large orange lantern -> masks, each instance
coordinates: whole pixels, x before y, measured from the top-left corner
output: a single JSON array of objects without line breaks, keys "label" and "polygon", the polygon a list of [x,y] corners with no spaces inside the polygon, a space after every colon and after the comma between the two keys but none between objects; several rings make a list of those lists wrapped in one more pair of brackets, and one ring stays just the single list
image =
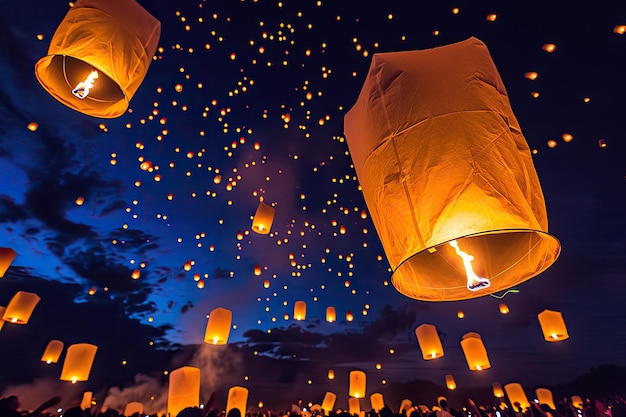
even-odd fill
[{"label": "large orange lantern", "polygon": [[185,366],[170,372],[169,377],[167,412],[172,417],[177,416],[179,412],[188,407],[199,407],[200,389],[200,369],[195,367]]},{"label": "large orange lantern", "polygon": [[372,393],[370,396],[370,400],[371,408],[374,409],[378,414],[382,408],[384,408],[385,404],[384,403],[384,399],[382,393]]},{"label": "large orange lantern", "polygon": [[333,411],[336,400],[336,394],[332,392],[326,392],[324,397],[323,400],[321,407],[325,414],[326,415]]},{"label": "large orange lantern", "polygon": [[534,277],[550,266],[560,254],[560,245],[557,239],[549,234],[545,203],[528,146],[510,106],[506,90],[485,45],[475,37],[462,42],[426,50],[375,54],[363,87],[355,105],[345,116],[345,135],[366,203],[393,272],[392,283],[399,292],[411,298],[429,301],[464,300],[503,290]]},{"label": "large orange lantern", "polygon": [[492,385],[492,388],[494,397],[499,398],[503,398],[504,396],[504,392],[500,384],[496,382],[495,381]]},{"label": "large orange lantern", "polygon": [[40,360],[48,364],[57,363],[60,356],[62,352],[64,347],[64,342],[57,340],[51,340],[48,344]]},{"label": "large orange lantern", "polygon": [[231,409],[238,409],[240,412],[240,416],[243,417],[246,415],[247,404],[248,394],[249,392],[247,388],[239,386],[234,386],[229,389],[227,399],[226,414],[228,414]]},{"label": "large orange lantern", "polygon": [[11,323],[20,324],[27,324],[34,309],[40,300],[40,297],[36,294],[22,291],[18,291],[9,302],[2,316],[3,320]]},{"label": "large orange lantern", "polygon": [[574,407],[581,410],[584,408],[584,403],[581,397],[577,395],[573,395],[575,396],[571,396],[571,402]]},{"label": "large orange lantern", "polygon": [[94,345],[86,343],[72,344],[67,349],[65,358],[60,378],[60,380],[67,381],[74,383],[78,381],[87,381],[89,377],[94,359],[98,348]]},{"label": "large orange lantern", "polygon": [[126,416],[131,416],[136,413],[137,413],[142,416],[144,409],[144,405],[140,402],[131,402],[127,403],[124,409],[123,415]]},{"label": "large orange lantern", "polygon": [[227,343],[230,331],[232,320],[232,311],[224,308],[219,307],[210,312],[208,321],[205,333],[204,342],[209,344],[218,345],[223,345]]},{"label": "large orange lantern", "polygon": [[4,275],[17,255],[13,249],[9,248],[0,248],[0,278],[4,277]]},{"label": "large orange lantern", "polygon": [[296,301],[294,304],[294,311],[293,316],[295,320],[299,320],[299,321],[307,319],[306,318],[306,303],[303,301]]},{"label": "large orange lantern", "polygon": [[540,323],[545,340],[549,342],[555,342],[565,340],[569,338],[569,335],[561,312],[549,310],[545,310],[537,315]]},{"label": "large orange lantern", "polygon": [[480,335],[474,332],[469,332],[464,335],[461,341],[461,346],[464,353],[470,370],[478,371],[487,369],[491,367],[486,349]]},{"label": "large orange lantern", "polygon": [[330,306],[326,308],[326,321],[330,323],[331,323],[336,321],[336,311],[335,307]]},{"label": "large orange lantern", "polygon": [[553,410],[556,410],[556,408],[551,390],[544,388],[537,388],[535,391],[537,399],[540,405],[541,404],[545,404]]},{"label": "large orange lantern", "polygon": [[353,416],[355,415],[359,415],[361,411],[360,406],[360,399],[358,398],[350,397],[349,399],[348,397],[349,414]]},{"label": "large orange lantern", "polygon": [[253,231],[259,234],[269,234],[273,221],[274,217],[275,209],[268,205],[263,202],[260,202],[253,219],[252,225],[251,227]]},{"label": "large orange lantern", "polygon": [[519,403],[522,408],[523,409],[519,411],[527,410],[530,406],[530,404],[525,393],[521,384],[517,383],[509,383],[504,386],[504,389],[511,405],[515,405],[515,403]]},{"label": "large orange lantern", "polygon": [[349,376],[349,396],[357,398],[364,398],[366,391],[366,376],[365,372],[358,370],[351,370]]},{"label": "large orange lantern", "polygon": [[436,328],[434,325],[425,323],[416,328],[415,332],[422,354],[424,360],[430,360],[440,358],[444,356],[443,347]]},{"label": "large orange lantern", "polygon": [[77,0],[58,27],[50,43],[47,56],[40,59],[35,66],[35,73],[42,86],[56,99],[67,106],[82,113],[101,118],[112,118],[120,116],[128,109],[129,102],[143,81],[158,45],[160,33],[160,22],[153,17],[134,0]]},{"label": "large orange lantern", "polygon": [[451,390],[455,390],[457,387],[455,380],[453,376],[454,375],[446,375],[445,378],[446,385],[447,389]]}]

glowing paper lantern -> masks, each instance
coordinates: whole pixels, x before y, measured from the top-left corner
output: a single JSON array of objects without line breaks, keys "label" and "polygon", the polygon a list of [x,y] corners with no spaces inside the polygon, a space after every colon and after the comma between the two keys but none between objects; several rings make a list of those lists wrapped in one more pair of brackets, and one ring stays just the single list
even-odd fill
[{"label": "glowing paper lantern", "polygon": [[425,323],[416,328],[415,332],[422,354],[424,360],[430,360],[440,358],[444,356],[443,347],[436,328],[434,325]]},{"label": "glowing paper lantern", "polygon": [[64,342],[57,340],[51,340],[48,344],[40,360],[48,364],[57,363],[60,356],[64,347]]},{"label": "glowing paper lantern", "polygon": [[552,410],[556,410],[556,407],[553,399],[553,395],[551,391],[549,389],[543,388],[537,388],[535,392],[537,398],[539,402],[539,404],[544,404],[551,408]]},{"label": "glowing paper lantern", "polygon": [[2,319],[5,321],[17,324],[27,324],[33,311],[40,299],[40,298],[37,294],[22,291],[18,291],[9,302],[3,314]]},{"label": "glowing paper lantern", "polygon": [[305,320],[306,316],[306,303],[303,301],[296,301],[294,305],[294,311],[293,316],[295,320]]},{"label": "glowing paper lantern", "polygon": [[74,383],[78,381],[88,381],[89,376],[96,353],[98,348],[95,345],[84,343],[70,345],[67,349],[65,358],[60,378],[60,380],[67,381]]},{"label": "glowing paper lantern", "polygon": [[253,231],[259,234],[269,234],[273,221],[274,217],[275,209],[272,207],[262,202],[260,202],[253,219],[252,225],[251,227]]},{"label": "glowing paper lantern", "polygon": [[571,402],[574,407],[582,410],[584,407],[584,403],[581,397],[576,395],[572,396],[571,397]]},{"label": "glowing paper lantern", "polygon": [[[0,319],[3,316],[4,312],[7,309],[3,306],[0,306]],[[0,320],[0,331],[3,327],[5,322],[4,320]]]},{"label": "glowing paper lantern", "polygon": [[262,269],[260,265],[259,264],[255,264],[253,268],[253,272],[255,276],[260,276],[262,273]]},{"label": "glowing paper lantern", "polygon": [[112,118],[120,116],[127,110],[130,101],[137,90],[146,74],[158,44],[160,33],[160,23],[135,1],[121,0],[77,0],[58,27],[51,41],[48,51],[48,55],[40,59],[35,66],[35,73],[43,88],[60,102],[73,109],[82,113],[101,118]]},{"label": "glowing paper lantern", "polygon": [[354,320],[354,316],[352,312],[349,309],[346,313],[346,321],[349,322],[353,321]]},{"label": "glowing paper lantern", "polygon": [[349,412],[350,415],[356,415],[360,414],[361,410],[360,407],[360,402],[359,398],[350,397],[352,398],[348,398]]},{"label": "glowing paper lantern", "polygon": [[200,395],[200,369],[188,366],[185,366],[169,372],[169,381],[167,411],[170,416],[177,416],[179,412],[188,407],[198,407]]},{"label": "glowing paper lantern", "polygon": [[446,386],[449,390],[453,390],[457,388],[457,386],[454,378],[453,375],[446,375],[445,378]]},{"label": "glowing paper lantern", "polygon": [[329,369],[327,373],[327,377],[329,380],[333,380],[335,377],[335,375],[334,370],[330,369]]},{"label": "glowing paper lantern", "polygon": [[381,409],[385,407],[383,395],[380,393],[371,393],[370,398],[371,408],[375,410],[378,414],[379,413]]},{"label": "glowing paper lantern", "polygon": [[520,383],[509,383],[504,386],[504,389],[511,405],[514,405],[515,403],[519,403],[523,409],[522,411],[530,407],[530,404],[524,391]]},{"label": "glowing paper lantern", "polygon": [[501,314],[508,314],[510,311],[508,305],[504,303],[500,303],[499,306],[499,310]]},{"label": "glowing paper lantern", "polygon": [[474,332],[469,332],[464,335],[460,343],[470,370],[478,371],[487,369],[491,367],[486,349],[479,334]]},{"label": "glowing paper lantern", "polygon": [[138,402],[130,402],[125,406],[123,414],[125,416],[131,416],[136,413],[140,415],[144,414],[143,413],[144,407],[142,403]]},{"label": "glowing paper lantern", "polygon": [[9,248],[0,248],[0,278],[4,277],[4,275],[15,258],[17,254],[13,249]]},{"label": "glowing paper lantern", "polygon": [[561,313],[557,311],[545,310],[537,315],[540,323],[545,340],[549,342],[555,342],[565,340],[569,338],[566,326]]},{"label": "glowing paper lantern", "polygon": [[205,333],[204,342],[209,344],[218,345],[223,345],[227,343],[230,331],[232,320],[232,311],[224,308],[219,307],[210,312],[208,321]]},{"label": "glowing paper lantern", "polygon": [[226,415],[232,409],[237,409],[241,412],[240,416],[243,417],[246,415],[247,404],[248,394],[249,392],[247,388],[239,386],[234,386],[229,389],[228,393],[226,411]]},{"label": "glowing paper lantern", "polygon": [[364,398],[366,391],[366,376],[365,372],[358,370],[351,370],[349,376],[350,374],[349,385],[349,396],[357,398]]},{"label": "glowing paper lantern", "polygon": [[326,392],[322,403],[321,407],[324,411],[326,415],[330,412],[333,411],[336,400],[336,396],[337,395],[332,392]]},{"label": "glowing paper lantern", "polygon": [[83,396],[80,405],[81,410],[85,410],[92,407],[91,406],[93,396],[93,392],[91,391],[87,391],[83,393]]},{"label": "glowing paper lantern", "polygon": [[326,310],[326,321],[330,323],[335,322],[336,320],[336,311],[335,307],[327,307]]},{"label": "glowing paper lantern", "polygon": [[399,292],[411,298],[429,301],[464,300],[503,290],[527,280],[542,272],[555,261],[560,251],[559,241],[548,233],[545,203],[529,149],[508,100],[505,88],[485,45],[475,37],[462,42],[422,51],[379,53],[374,55],[367,78],[356,103],[345,116],[345,135],[367,206],[393,271],[392,283]]},{"label": "glowing paper lantern", "polygon": [[499,398],[503,398],[504,396],[504,392],[500,384],[496,382],[495,381],[492,385],[492,386],[494,397]]}]

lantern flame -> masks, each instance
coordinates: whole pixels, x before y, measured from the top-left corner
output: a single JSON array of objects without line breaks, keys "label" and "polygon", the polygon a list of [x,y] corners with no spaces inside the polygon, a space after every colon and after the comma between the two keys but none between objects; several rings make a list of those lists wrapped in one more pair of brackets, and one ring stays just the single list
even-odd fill
[{"label": "lantern flame", "polygon": [[51,360],[49,358],[46,362],[47,364],[51,364]]},{"label": "lantern flame", "polygon": [[83,99],[87,97],[90,91],[90,89],[94,87],[95,80],[98,78],[98,73],[95,69],[87,76],[85,80],[78,83],[78,84],[72,91],[73,94],[80,99]]},{"label": "lantern flame", "polygon": [[216,335],[213,339],[213,344],[216,345],[217,345],[217,344],[219,340],[219,339]]},{"label": "lantern flame", "polygon": [[458,244],[456,240],[452,240],[448,243],[455,248],[455,250],[458,256],[462,258],[466,273],[467,279],[467,286],[468,290],[473,291],[477,291],[478,289],[490,287],[491,283],[489,279],[480,277],[473,272],[472,262],[474,259],[474,257],[464,252],[459,249]]},{"label": "lantern flame", "polygon": [[17,317],[16,319],[15,317],[11,319],[12,324],[13,323],[16,323],[17,321]]},{"label": "lantern flame", "polygon": [[480,365],[476,365],[476,369],[479,371],[482,370],[481,366]]}]

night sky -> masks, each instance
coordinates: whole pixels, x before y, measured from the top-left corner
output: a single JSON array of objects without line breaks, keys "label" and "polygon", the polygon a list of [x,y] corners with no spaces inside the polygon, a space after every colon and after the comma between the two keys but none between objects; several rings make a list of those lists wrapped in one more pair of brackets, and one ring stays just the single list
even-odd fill
[{"label": "night sky", "polygon": [[[613,29],[626,23],[626,5],[616,1],[580,2],[380,1],[146,1],[139,2],[163,24],[159,48],[142,84],[122,118],[104,120],[77,113],[50,97],[35,79],[33,68],[69,7],[64,1],[0,1],[0,247],[11,247],[19,254],[0,283],[0,305],[6,305],[17,290],[35,292],[42,298],[27,326],[5,324],[0,334],[0,382],[4,395],[18,392],[35,406],[55,394],[93,390],[113,406],[151,394],[158,410],[164,403],[165,372],[184,365],[203,366],[203,395],[238,384],[250,388],[250,404],[269,400],[270,389],[319,403],[327,389],[338,393],[338,406],[347,404],[347,373],[354,368],[368,372],[368,395],[390,383],[422,378],[444,387],[444,375],[453,374],[459,387],[514,382],[535,386],[564,383],[598,365],[626,365],[625,295],[626,265],[626,146],[624,142],[626,36]],[[344,136],[343,117],[356,100],[374,53],[432,48],[473,37],[485,42],[506,86],[513,110],[529,145],[546,200],[550,232],[562,242],[562,254],[553,266],[500,299],[502,293],[462,302],[426,303],[401,296],[390,283],[391,273],[362,196]],[[38,360],[50,339],[99,345],[90,381],[72,385],[58,380],[62,363],[47,366]],[[233,310],[233,324],[228,347],[202,345],[208,313],[217,306]],[[464,333],[480,332],[493,368],[479,373],[469,371],[459,343]],[[423,322],[437,325],[446,355],[437,361],[423,361],[413,330]],[[545,343],[536,315],[544,309],[562,311],[571,338],[559,343]],[[271,235],[252,233],[250,221],[261,199],[277,208]],[[298,299],[307,302],[307,320],[293,321],[293,305]],[[336,307],[339,322],[325,323],[325,307]],[[507,316],[498,312],[501,301],[511,308]],[[326,379],[327,369],[335,369],[335,381]],[[541,48],[548,42],[557,46],[552,53]],[[524,76],[528,71],[539,74],[533,81]],[[263,268],[260,276],[253,275],[255,264]],[[140,279],[130,276],[138,268]]]}]

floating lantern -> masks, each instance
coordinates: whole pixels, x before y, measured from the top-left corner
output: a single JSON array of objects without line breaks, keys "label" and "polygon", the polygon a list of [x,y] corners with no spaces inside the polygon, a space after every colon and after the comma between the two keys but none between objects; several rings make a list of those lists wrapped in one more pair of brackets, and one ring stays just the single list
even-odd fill
[{"label": "floating lantern", "polygon": [[336,320],[336,308],[331,306],[326,308],[326,321],[330,323],[337,321]]},{"label": "floating lantern", "polygon": [[475,37],[462,42],[426,50],[375,54],[367,77],[356,104],[345,116],[345,135],[367,206],[393,272],[392,283],[399,292],[411,298],[428,301],[445,301],[469,299],[504,290],[536,276],[551,265],[560,254],[560,243],[548,233],[547,215],[543,195],[528,146],[510,106],[505,88],[485,45]]},{"label": "floating lantern", "polygon": [[626,25],[618,25],[613,28],[613,32],[617,34],[622,35],[625,33],[626,33]]},{"label": "floating lantern", "polygon": [[366,376],[365,372],[358,370],[350,370],[349,395],[351,397],[360,398],[364,398],[366,391]]},{"label": "floating lantern", "polygon": [[459,319],[463,319],[465,316],[464,312],[463,311],[459,311],[457,312],[457,316]]},{"label": "floating lantern", "polygon": [[268,280],[264,280],[263,285],[263,287],[267,289],[268,288],[270,287],[270,281]]},{"label": "floating lantern", "polygon": [[188,407],[199,407],[200,389],[200,369],[195,367],[185,366],[169,372],[169,383],[168,396],[167,411],[170,416],[177,416],[179,412]]},{"label": "floating lantern", "polygon": [[548,389],[544,388],[537,388],[535,392],[538,400],[539,404],[544,404],[551,408],[552,410],[556,410],[556,407],[554,401],[552,392]]},{"label": "floating lantern", "polygon": [[469,332],[464,335],[461,341],[461,345],[470,370],[478,371],[487,369],[491,367],[486,349],[479,334],[474,332]]},{"label": "floating lantern", "polygon": [[9,248],[0,248],[0,278],[4,277],[4,275],[15,258],[17,254],[13,249]]},{"label": "floating lantern", "polygon": [[18,291],[13,297],[7,305],[2,317],[3,320],[11,323],[20,324],[27,324],[33,311],[40,299],[40,298],[37,294],[22,291]]},{"label": "floating lantern", "polygon": [[509,383],[504,386],[504,389],[511,405],[513,405],[518,402],[522,408],[522,412],[530,407],[530,404],[524,391],[520,383]]},{"label": "floating lantern", "polygon": [[323,401],[321,405],[322,410],[324,410],[324,413],[328,416],[329,412],[333,411],[336,400],[336,396],[337,395],[332,392],[326,392]]},{"label": "floating lantern", "polygon": [[305,320],[306,316],[306,303],[303,301],[296,301],[294,305],[294,311],[293,316],[295,320]]},{"label": "floating lantern", "polygon": [[566,326],[561,313],[557,311],[545,310],[537,315],[544,335],[544,339],[549,342],[555,342],[564,340],[569,338]]},{"label": "floating lantern", "polygon": [[137,413],[141,416],[144,412],[144,407],[142,403],[140,402],[131,402],[127,403],[124,409],[123,415],[126,416],[131,416]]},{"label": "floating lantern", "polygon": [[255,276],[260,276],[262,273],[262,269],[260,265],[259,264],[255,264],[253,268],[253,272]]},{"label": "floating lantern", "polygon": [[584,407],[584,403],[581,397],[576,395],[572,396],[571,397],[571,402],[574,407],[580,409],[581,411]]},{"label": "floating lantern", "polygon": [[444,356],[443,347],[436,328],[434,325],[425,323],[416,328],[415,332],[422,354],[424,360],[430,360],[440,358]]},{"label": "floating lantern", "polygon": [[57,340],[51,340],[48,344],[40,360],[48,364],[57,363],[60,356],[62,352],[64,347],[64,342]]},{"label": "floating lantern", "polygon": [[141,274],[140,270],[138,269],[134,269],[131,275],[131,278],[135,280],[139,279]]},{"label": "floating lantern", "polygon": [[359,415],[361,411],[360,406],[360,399],[358,398],[350,397],[352,398],[348,398],[349,412],[349,414],[353,416],[355,415]]},{"label": "floating lantern", "polygon": [[[0,318],[3,316],[4,312],[7,309],[3,306],[0,306]],[[5,321],[0,319],[0,330],[3,328]]]},{"label": "floating lantern", "polygon": [[496,382],[495,381],[492,385],[492,386],[494,397],[499,398],[503,398],[504,396],[504,392],[500,384]]},{"label": "floating lantern", "polygon": [[230,331],[232,320],[232,311],[224,308],[219,307],[210,312],[208,321],[205,333],[204,342],[209,344],[218,345],[223,345],[227,343]]},{"label": "floating lantern", "polygon": [[455,380],[453,376],[454,375],[446,375],[445,377],[446,387],[450,390],[455,390],[457,387]]},{"label": "floating lantern", "polygon": [[379,413],[381,409],[385,407],[383,395],[380,393],[371,393],[370,398],[371,408],[375,410],[378,414]]},{"label": "floating lantern", "polygon": [[60,380],[67,381],[74,383],[78,381],[88,381],[89,376],[96,353],[98,348],[95,345],[84,343],[70,345],[67,350],[60,378]]},{"label": "floating lantern", "polygon": [[39,124],[36,122],[32,122],[27,125],[28,130],[29,130],[33,132],[37,131],[39,127]]},{"label": "floating lantern", "polygon": [[504,303],[500,303],[499,305],[499,309],[500,313],[504,315],[509,313],[510,311],[508,305]]},{"label": "floating lantern", "polygon": [[240,412],[240,416],[243,417],[246,415],[247,404],[248,394],[249,392],[247,388],[239,386],[234,386],[229,389],[228,393],[226,411],[227,416],[231,409],[238,409]]},{"label": "floating lantern", "polygon": [[80,409],[85,410],[91,408],[91,405],[93,396],[93,392],[91,391],[87,391],[83,393],[83,396],[80,405]]},{"label": "floating lantern", "polygon": [[334,370],[330,369],[329,369],[327,373],[327,377],[329,380],[333,380],[335,377],[335,375]]},{"label": "floating lantern", "polygon": [[543,50],[550,53],[554,52],[556,49],[556,45],[551,43],[547,43],[542,46],[542,48]]},{"label": "floating lantern", "polygon": [[58,27],[52,38],[48,51],[48,55],[40,59],[35,66],[35,74],[44,89],[60,102],[73,109],[82,113],[101,118],[112,118],[120,116],[128,109],[129,103],[146,74],[158,44],[160,33],[160,23],[135,1],[121,0],[77,0]]},{"label": "floating lantern", "polygon": [[406,415],[408,415],[412,406],[412,401],[409,399],[403,399],[401,402],[399,409],[399,414]]},{"label": "floating lantern", "polygon": [[262,202],[260,202],[253,219],[252,225],[251,227],[253,231],[259,234],[269,234],[273,221],[275,210],[274,208]]},{"label": "floating lantern", "polygon": [[524,77],[530,80],[534,80],[538,78],[538,73],[533,71],[529,72],[526,72],[524,75]]},{"label": "floating lantern", "polygon": [[352,312],[349,309],[346,313],[346,321],[348,322],[352,322],[354,320],[354,316]]}]

